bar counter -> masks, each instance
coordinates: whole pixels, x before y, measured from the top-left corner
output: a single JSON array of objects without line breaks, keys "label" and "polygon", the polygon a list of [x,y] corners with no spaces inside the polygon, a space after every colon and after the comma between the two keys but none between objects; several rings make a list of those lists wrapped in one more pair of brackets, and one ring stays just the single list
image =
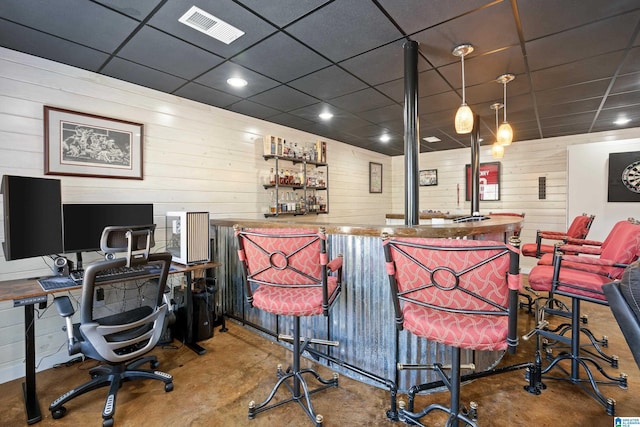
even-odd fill
[{"label": "bar counter", "polygon": [[[382,388],[393,387],[404,393],[414,384],[439,380],[435,372],[423,370],[396,371],[396,363],[450,363],[450,353],[446,346],[416,337],[409,333],[396,331],[388,281],[385,268],[381,234],[406,237],[465,238],[502,241],[520,230],[523,222],[522,218],[501,216],[481,221],[410,226],[400,225],[347,225],[328,222],[301,222],[305,218],[294,220],[211,219],[214,240],[214,255],[222,266],[215,272],[219,287],[219,302],[226,315],[254,329],[264,336],[275,340],[278,334],[290,334],[293,323],[289,317],[273,315],[250,307],[244,299],[242,271],[237,256],[237,247],[232,228],[236,224],[249,228],[326,228],[330,259],[340,254],[344,256],[343,289],[328,317],[320,316],[301,319],[301,334],[306,336],[339,341],[340,345],[336,348],[317,347],[317,351],[329,356],[328,360],[321,358],[319,362],[346,376]],[[475,363],[476,372],[490,369],[501,360],[503,352],[462,351],[462,363]]]}]

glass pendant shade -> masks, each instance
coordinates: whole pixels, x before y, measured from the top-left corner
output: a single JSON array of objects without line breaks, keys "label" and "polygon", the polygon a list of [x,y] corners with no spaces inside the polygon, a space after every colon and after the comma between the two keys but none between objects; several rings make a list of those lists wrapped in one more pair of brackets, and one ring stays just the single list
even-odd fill
[{"label": "glass pendant shade", "polygon": [[467,134],[472,133],[474,121],[474,116],[472,111],[466,103],[465,90],[464,58],[464,56],[474,51],[474,47],[470,44],[463,44],[458,46],[453,49],[452,54],[461,58],[462,78],[462,102],[456,114],[454,123],[456,132],[459,134]]},{"label": "glass pendant shade", "polygon": [[504,154],[504,146],[500,145],[497,141],[492,144],[492,157],[496,159],[500,159],[503,158]]},{"label": "glass pendant shade", "polygon": [[458,108],[455,118],[455,129],[458,134],[470,134],[473,128],[474,118],[473,113],[469,106],[464,104]]},{"label": "glass pendant shade", "polygon": [[507,122],[503,122],[499,127],[497,133],[497,143],[503,146],[507,146],[511,144],[513,140],[513,130],[511,126]]}]

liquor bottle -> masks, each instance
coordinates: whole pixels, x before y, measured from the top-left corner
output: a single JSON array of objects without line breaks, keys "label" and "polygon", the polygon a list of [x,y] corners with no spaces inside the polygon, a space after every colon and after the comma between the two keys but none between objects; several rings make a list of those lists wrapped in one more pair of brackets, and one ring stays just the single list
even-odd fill
[{"label": "liquor bottle", "polygon": [[277,208],[277,200],[274,191],[271,191],[270,200],[270,213],[272,214],[276,214],[278,209]]},{"label": "liquor bottle", "polygon": [[276,183],[276,176],[273,166],[270,170],[269,179],[269,184],[271,185],[275,185]]}]

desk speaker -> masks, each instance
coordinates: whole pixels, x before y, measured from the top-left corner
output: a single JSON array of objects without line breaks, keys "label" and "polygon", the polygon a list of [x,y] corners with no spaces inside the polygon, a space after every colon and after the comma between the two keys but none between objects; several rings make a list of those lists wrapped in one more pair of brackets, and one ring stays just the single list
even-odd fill
[{"label": "desk speaker", "polygon": [[70,271],[70,261],[65,257],[60,256],[60,257],[55,258],[53,268],[52,266],[53,275],[60,276],[68,276]]}]

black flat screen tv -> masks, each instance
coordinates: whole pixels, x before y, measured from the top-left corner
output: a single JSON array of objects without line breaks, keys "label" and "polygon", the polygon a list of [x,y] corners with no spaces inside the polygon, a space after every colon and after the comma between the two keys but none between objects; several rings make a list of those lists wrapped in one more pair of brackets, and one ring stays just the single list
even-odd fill
[{"label": "black flat screen tv", "polygon": [[64,253],[78,253],[100,250],[100,241],[103,230],[108,226],[149,225],[154,223],[153,212],[153,204],[63,204]]},{"label": "black flat screen tv", "polygon": [[53,179],[3,175],[0,191],[3,195],[4,233],[3,251],[6,261],[57,254],[63,252],[62,226],[61,180]]}]

